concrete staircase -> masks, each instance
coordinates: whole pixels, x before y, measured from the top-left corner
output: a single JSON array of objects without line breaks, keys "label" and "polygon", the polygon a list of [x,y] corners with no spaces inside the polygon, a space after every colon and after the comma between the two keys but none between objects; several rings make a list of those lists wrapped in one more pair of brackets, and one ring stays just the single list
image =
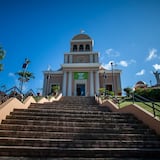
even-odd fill
[{"label": "concrete staircase", "polygon": [[4,120],[0,126],[0,160],[16,159],[49,159],[82,160],[87,159],[85,160],[119,159],[117,158],[126,159],[137,159],[141,158],[160,159],[160,138],[154,131],[150,129],[132,115],[129,114],[110,112],[107,107],[101,107],[95,102],[93,97],[63,97],[60,101],[51,103],[39,104],[33,104],[27,109],[16,109]]}]

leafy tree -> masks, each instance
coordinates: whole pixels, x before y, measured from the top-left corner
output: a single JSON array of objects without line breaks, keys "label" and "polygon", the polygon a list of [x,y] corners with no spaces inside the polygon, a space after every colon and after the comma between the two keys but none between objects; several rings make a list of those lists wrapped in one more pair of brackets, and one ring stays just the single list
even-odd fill
[{"label": "leafy tree", "polygon": [[21,82],[28,82],[32,77],[34,79],[35,78],[33,74],[33,73],[26,71],[25,72],[21,71],[16,73],[19,77],[18,80]]},{"label": "leafy tree", "polygon": [[58,85],[53,85],[51,91],[52,89],[52,94],[53,92],[56,96],[57,95],[60,89],[60,86]]},{"label": "leafy tree", "polygon": [[[0,45],[0,61],[3,60],[4,57],[6,52],[5,53],[5,49],[4,51],[3,49]],[[0,63],[0,71],[4,70],[3,69],[3,64]]]},{"label": "leafy tree", "polygon": [[132,88],[128,87],[126,88],[124,88],[124,92],[126,92],[126,96],[129,97],[132,91]]},{"label": "leafy tree", "polygon": [[22,71],[20,71],[16,73],[19,77],[18,79],[20,82],[20,89],[22,92],[23,86],[23,84],[27,82],[32,78],[33,80],[35,78],[33,73],[32,73],[28,71],[27,70],[28,65],[30,62],[31,61],[26,58],[25,61],[22,66]]}]

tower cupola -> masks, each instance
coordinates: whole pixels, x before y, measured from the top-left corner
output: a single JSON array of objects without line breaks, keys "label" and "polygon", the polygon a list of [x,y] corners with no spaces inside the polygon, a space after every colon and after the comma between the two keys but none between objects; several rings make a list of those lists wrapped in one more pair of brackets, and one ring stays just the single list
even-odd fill
[{"label": "tower cupola", "polygon": [[73,37],[71,41],[70,52],[92,52],[93,46],[93,40],[86,34],[82,33],[80,34],[79,34]]}]

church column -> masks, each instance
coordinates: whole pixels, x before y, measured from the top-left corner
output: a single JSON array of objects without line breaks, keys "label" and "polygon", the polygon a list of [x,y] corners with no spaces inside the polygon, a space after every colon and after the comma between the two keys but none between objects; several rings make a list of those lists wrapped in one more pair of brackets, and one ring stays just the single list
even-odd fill
[{"label": "church column", "polygon": [[72,63],[72,55],[69,55],[69,63]]},{"label": "church column", "polygon": [[64,71],[63,78],[63,87],[62,92],[63,96],[66,96],[66,71]]},{"label": "church column", "polygon": [[96,94],[99,94],[99,72],[97,70],[96,75]]},{"label": "church column", "polygon": [[43,88],[43,95],[44,97],[47,93],[46,86],[47,88],[47,77],[48,76],[44,75],[44,79]]},{"label": "church column", "polygon": [[90,63],[93,63],[93,54],[90,54]]},{"label": "church column", "polygon": [[90,71],[90,96],[94,96],[94,89],[93,76],[93,71]]},{"label": "church column", "polygon": [[117,75],[117,84],[118,92],[121,92],[121,84],[120,77],[121,76]]},{"label": "church column", "polygon": [[46,77],[46,94],[47,96],[50,92],[49,90],[50,88],[50,79],[51,77],[49,73]]},{"label": "church column", "polygon": [[72,90],[72,72],[70,70],[68,78],[68,96],[71,96]]}]

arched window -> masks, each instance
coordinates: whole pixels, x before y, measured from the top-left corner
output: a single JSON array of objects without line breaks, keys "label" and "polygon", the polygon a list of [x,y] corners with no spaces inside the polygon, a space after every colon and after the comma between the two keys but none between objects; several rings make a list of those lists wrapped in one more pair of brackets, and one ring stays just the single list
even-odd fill
[{"label": "arched window", "polygon": [[83,51],[84,50],[83,45],[80,45],[79,47],[79,51]]},{"label": "arched window", "polygon": [[85,47],[86,52],[87,51],[90,51],[90,47],[88,43]]},{"label": "arched window", "polygon": [[73,51],[77,51],[77,45],[73,45]]}]

